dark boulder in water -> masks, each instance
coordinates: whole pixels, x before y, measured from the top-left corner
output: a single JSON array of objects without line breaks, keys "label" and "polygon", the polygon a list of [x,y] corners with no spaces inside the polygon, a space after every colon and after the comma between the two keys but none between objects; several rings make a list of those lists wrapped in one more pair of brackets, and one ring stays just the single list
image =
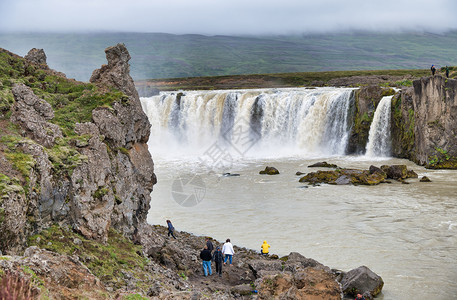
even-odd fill
[{"label": "dark boulder in water", "polygon": [[398,180],[407,178],[408,172],[406,165],[382,165],[381,168],[387,175],[388,180],[389,179],[393,179]]},{"label": "dark boulder in water", "polygon": [[275,175],[280,174],[278,170],[277,169],[273,167],[268,167],[268,165],[265,169],[265,170],[259,172],[259,174]]},{"label": "dark boulder in water", "polygon": [[223,173],[222,176],[227,177],[233,177],[240,176],[240,174],[234,173],[235,174],[229,173]]},{"label": "dark boulder in water", "polygon": [[420,182],[431,182],[431,181],[427,176],[423,176],[420,180]]},{"label": "dark boulder in water", "polygon": [[349,295],[354,297],[358,294],[363,294],[367,298],[371,299],[380,293],[383,287],[384,283],[381,277],[373,272],[366,266],[361,266],[357,268],[350,271],[345,274],[341,281],[342,288],[345,295]]},{"label": "dark boulder in water", "polygon": [[338,166],[334,164],[330,164],[324,161],[325,162],[318,162],[312,165],[308,166],[309,167],[317,167],[334,168],[338,168]]}]

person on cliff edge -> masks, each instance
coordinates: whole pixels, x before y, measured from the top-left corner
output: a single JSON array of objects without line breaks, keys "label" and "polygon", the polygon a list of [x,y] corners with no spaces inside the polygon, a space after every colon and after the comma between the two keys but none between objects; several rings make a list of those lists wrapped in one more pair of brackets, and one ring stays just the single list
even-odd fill
[{"label": "person on cliff edge", "polygon": [[165,221],[167,222],[168,228],[168,237],[170,237],[170,234],[173,238],[177,239],[176,238],[174,235],[174,228],[170,220]]},{"label": "person on cliff edge", "polygon": [[208,275],[212,275],[211,264],[212,256],[207,246],[205,246],[203,250],[202,250],[200,254],[200,258],[203,260],[202,264],[204,275],[206,278]]},{"label": "person on cliff edge", "polygon": [[269,250],[270,246],[267,242],[268,241],[264,240],[262,245],[261,246],[261,254],[263,255],[267,255],[269,254]]},{"label": "person on cliff edge", "polygon": [[222,275],[222,271],[223,255],[221,250],[219,246],[217,246],[212,258],[215,263],[216,267],[216,273],[218,273],[220,278]]},{"label": "person on cliff edge", "polygon": [[431,70],[433,77],[435,75],[436,69],[434,65],[431,66]]},{"label": "person on cliff edge", "polygon": [[446,77],[449,78],[449,68],[447,65],[445,68]]},{"label": "person on cliff edge", "polygon": [[232,266],[232,260],[234,253],[233,245],[231,244],[230,239],[227,239],[223,246],[222,251],[225,257],[224,262],[224,266],[227,262],[228,259],[229,261],[230,266]]}]

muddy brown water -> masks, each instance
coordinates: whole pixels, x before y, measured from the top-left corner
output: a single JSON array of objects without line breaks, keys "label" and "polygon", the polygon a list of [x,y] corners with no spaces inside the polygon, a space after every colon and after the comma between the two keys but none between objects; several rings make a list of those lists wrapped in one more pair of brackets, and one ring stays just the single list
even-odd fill
[{"label": "muddy brown water", "polygon": [[[153,155],[158,182],[154,187],[148,219],[149,224],[165,224],[165,220],[170,219],[177,230],[191,232],[198,235],[208,235],[220,241],[229,238],[238,246],[259,250],[263,240],[267,240],[271,247],[271,252],[282,256],[295,250],[330,267],[347,271],[363,264],[382,277],[385,283],[382,294],[376,299],[455,299],[457,292],[457,170],[428,170],[407,160],[391,159],[375,161],[358,157],[343,156],[314,159],[287,158],[275,159],[240,159],[226,172],[236,173],[241,176],[222,176],[223,171],[208,169],[196,160],[184,157],[171,159]],[[313,187],[298,182],[297,171],[306,172],[316,171],[306,166],[322,160],[344,167],[367,169],[371,164],[378,166],[385,164],[405,164],[421,176],[427,175],[432,183],[422,183],[417,179],[408,179],[409,185],[396,182],[374,186],[344,186],[324,185]],[[282,174],[273,176],[258,174],[266,165],[276,167]],[[182,206],[184,200],[188,203],[198,203],[193,206]]]}]

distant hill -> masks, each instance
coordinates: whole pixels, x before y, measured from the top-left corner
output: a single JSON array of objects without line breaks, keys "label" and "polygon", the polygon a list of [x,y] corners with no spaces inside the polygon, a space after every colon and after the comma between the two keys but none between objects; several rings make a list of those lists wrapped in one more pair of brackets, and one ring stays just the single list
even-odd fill
[{"label": "distant hill", "polygon": [[53,68],[63,71],[70,77],[87,82],[93,70],[105,61],[103,50],[107,47],[120,42],[125,43],[132,57],[131,64],[131,73],[134,80],[147,79],[245,74],[258,74],[319,71],[409,69],[428,69],[432,63],[439,66],[450,65],[457,65],[457,30],[445,34],[419,33],[354,33],[319,35],[287,36],[225,36],[177,35],[158,33],[80,33],[68,34],[46,33],[0,33],[0,46],[23,56],[32,48],[44,48],[48,58],[48,64]]}]

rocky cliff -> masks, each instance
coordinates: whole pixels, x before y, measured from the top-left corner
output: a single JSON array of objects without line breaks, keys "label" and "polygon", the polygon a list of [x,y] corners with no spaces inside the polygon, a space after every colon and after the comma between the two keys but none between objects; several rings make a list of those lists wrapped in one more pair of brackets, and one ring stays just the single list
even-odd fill
[{"label": "rocky cliff", "polygon": [[[2,103],[10,103],[5,115],[11,117],[3,119],[2,146],[2,182],[1,197],[0,250],[7,253],[16,253],[25,247],[27,237],[56,223],[62,226],[69,226],[86,237],[106,242],[111,227],[132,238],[138,225],[144,223],[149,209],[150,193],[156,181],[152,159],[147,147],[150,125],[143,111],[129,71],[129,54],[124,45],[120,44],[106,49],[108,64],[95,71],[91,79],[92,85],[85,84],[66,79],[46,67],[44,52],[33,49],[25,60],[3,50],[2,81]],[[73,117],[80,122],[69,123]],[[106,100],[97,103],[97,98]]]},{"label": "rocky cliff", "polygon": [[392,114],[393,118],[392,127],[392,133],[393,155],[410,159],[418,164],[431,168],[457,168],[457,80],[444,78],[438,75],[436,76],[424,77],[413,82],[413,87],[403,89],[392,99]]}]

